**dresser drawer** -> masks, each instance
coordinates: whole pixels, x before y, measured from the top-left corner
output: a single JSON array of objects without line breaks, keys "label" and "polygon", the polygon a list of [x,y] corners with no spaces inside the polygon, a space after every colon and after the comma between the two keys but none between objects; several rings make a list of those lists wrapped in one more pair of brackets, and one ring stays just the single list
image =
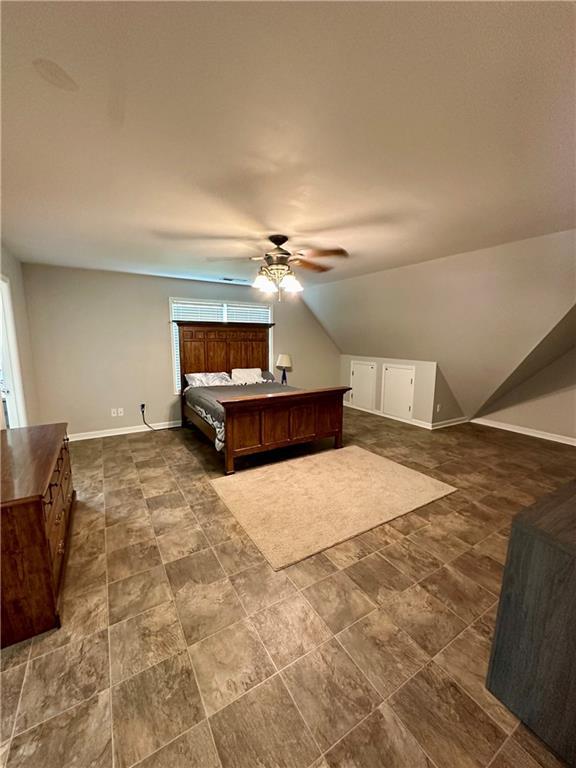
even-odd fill
[{"label": "dresser drawer", "polygon": [[65,551],[70,510],[73,492],[70,459],[67,442],[64,442],[58,458],[49,488],[51,500],[47,506],[48,510],[46,521],[47,535],[52,565],[52,576],[55,589],[58,590]]},{"label": "dresser drawer", "polygon": [[67,512],[64,498],[62,494],[62,489],[60,488],[52,504],[50,514],[46,525],[47,531],[47,536],[49,543],[51,553],[53,557],[55,552],[58,547],[61,540],[65,538],[67,516]]},{"label": "dresser drawer", "polygon": [[42,499],[44,514],[45,519],[49,529],[52,523],[57,505],[57,500],[61,495],[65,505],[70,502],[72,491],[70,458],[67,443],[63,443],[57,459],[56,465],[52,474],[48,488]]},{"label": "dresser drawer", "polygon": [[52,506],[52,510],[47,528],[47,534],[52,564],[52,573],[55,587],[58,587],[59,580],[65,548],[68,519],[68,507],[62,494],[62,488],[60,488]]},{"label": "dresser drawer", "polygon": [[52,564],[52,575],[55,592],[57,593],[59,589],[60,580],[65,553],[65,539],[61,539],[54,554]]},{"label": "dresser drawer", "polygon": [[61,516],[64,505],[64,495],[62,485],[59,478],[57,481],[52,481],[46,494],[43,499],[43,507],[45,523],[48,536],[54,524],[55,520]]},{"label": "dresser drawer", "polygon": [[68,507],[71,501],[73,489],[72,482],[72,477],[69,452],[65,448],[61,472],[61,484],[63,497],[65,506]]}]

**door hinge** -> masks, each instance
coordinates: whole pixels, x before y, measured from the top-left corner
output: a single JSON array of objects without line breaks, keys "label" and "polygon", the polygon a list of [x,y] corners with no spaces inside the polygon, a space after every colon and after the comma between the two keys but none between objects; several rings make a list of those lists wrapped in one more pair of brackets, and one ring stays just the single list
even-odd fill
[{"label": "door hinge", "polygon": [[411,404],[409,407],[409,411],[411,412],[412,408]]},{"label": "door hinge", "polygon": [[355,374],[354,370],[352,370],[351,375],[354,376]]},{"label": "door hinge", "polygon": [[413,383],[413,377],[411,380],[411,386]]}]

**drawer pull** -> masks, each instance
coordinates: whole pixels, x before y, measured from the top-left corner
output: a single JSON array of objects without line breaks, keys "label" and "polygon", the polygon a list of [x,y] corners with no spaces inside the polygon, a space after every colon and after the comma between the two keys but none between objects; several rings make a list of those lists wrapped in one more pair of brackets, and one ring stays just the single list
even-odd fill
[{"label": "drawer pull", "polygon": [[62,520],[63,515],[63,511],[61,510],[58,514],[55,520],[55,524],[60,524],[60,523]]},{"label": "drawer pull", "polygon": [[59,543],[57,550],[57,554],[61,556],[64,552],[65,548],[65,542],[63,538]]}]

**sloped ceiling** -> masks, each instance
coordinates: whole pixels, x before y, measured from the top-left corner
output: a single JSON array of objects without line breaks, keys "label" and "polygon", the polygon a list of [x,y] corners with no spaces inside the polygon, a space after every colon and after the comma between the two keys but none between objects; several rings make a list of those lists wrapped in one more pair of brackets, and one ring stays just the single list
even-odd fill
[{"label": "sloped ceiling", "polygon": [[576,304],[576,232],[572,230],[415,265],[311,288],[305,293],[306,301],[344,354],[436,361],[464,414],[471,418]]},{"label": "sloped ceiling", "polygon": [[509,391],[493,403],[482,415],[492,422],[519,426],[576,439],[576,347],[573,347]]},{"label": "sloped ceiling", "polygon": [[574,187],[574,7],[572,3],[228,2],[7,2],[2,5],[3,148],[3,235],[23,261],[188,277],[213,275],[249,278],[255,274],[249,255],[262,252],[265,236],[275,230],[295,237],[298,244],[339,245],[350,250],[351,259],[327,262],[337,268],[323,276],[303,274],[306,286],[421,262],[572,227]]},{"label": "sloped ceiling", "polygon": [[530,352],[527,356],[481,407],[478,413],[480,415],[490,412],[491,406],[538,372],[576,346],[576,304],[561,319]]}]

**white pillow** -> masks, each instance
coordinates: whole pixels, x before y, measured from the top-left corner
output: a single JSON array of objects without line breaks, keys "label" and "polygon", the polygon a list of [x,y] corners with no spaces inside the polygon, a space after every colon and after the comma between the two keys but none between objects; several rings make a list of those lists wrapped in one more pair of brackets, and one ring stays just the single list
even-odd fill
[{"label": "white pillow", "polygon": [[193,387],[208,386],[227,386],[233,383],[228,373],[224,372],[203,372],[201,373],[193,373],[185,374],[186,380],[189,386]]},{"label": "white pillow", "polygon": [[262,376],[262,369],[258,368],[250,368],[244,369],[236,368],[231,371],[232,384],[253,384],[262,383],[266,380]]}]

